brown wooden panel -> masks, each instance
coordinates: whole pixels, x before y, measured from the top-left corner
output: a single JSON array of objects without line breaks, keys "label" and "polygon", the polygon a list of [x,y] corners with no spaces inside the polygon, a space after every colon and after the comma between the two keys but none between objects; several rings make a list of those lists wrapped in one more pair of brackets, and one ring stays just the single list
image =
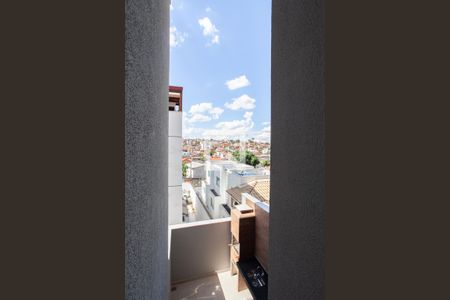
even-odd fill
[{"label": "brown wooden panel", "polygon": [[239,254],[234,247],[231,247],[230,252],[231,259],[232,259],[236,262],[240,261],[239,260]]},{"label": "brown wooden panel", "polygon": [[231,231],[236,240],[239,240],[239,213],[237,210],[233,209],[231,212]]},{"label": "brown wooden panel", "polygon": [[252,213],[251,216],[244,218],[240,218],[239,231],[240,255],[240,259],[248,259],[254,256],[254,252],[255,230],[255,217]]},{"label": "brown wooden panel", "polygon": [[244,290],[248,288],[245,280],[243,276],[239,271],[238,273],[238,291],[240,291]]},{"label": "brown wooden panel", "polygon": [[255,216],[254,212],[248,213],[240,213],[237,209],[233,209],[231,213],[231,231],[233,235],[240,245],[239,248],[239,259],[246,259],[250,258],[254,256],[255,230]]}]

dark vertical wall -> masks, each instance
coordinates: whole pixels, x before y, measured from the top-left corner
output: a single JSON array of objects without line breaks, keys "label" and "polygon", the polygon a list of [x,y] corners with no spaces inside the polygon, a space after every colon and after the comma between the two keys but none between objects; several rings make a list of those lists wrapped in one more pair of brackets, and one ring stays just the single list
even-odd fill
[{"label": "dark vertical wall", "polygon": [[272,23],[272,155],[269,266],[270,272],[269,299],[324,299],[324,208],[325,204],[324,191],[324,62],[324,34],[323,30],[324,6],[323,1],[303,0],[273,0]]},{"label": "dark vertical wall", "polygon": [[169,37],[169,0],[125,0],[125,128],[126,132],[125,159],[125,257],[125,298],[129,300],[134,299],[167,299],[169,286],[168,245],[167,181],[168,115],[167,101],[168,95]]}]

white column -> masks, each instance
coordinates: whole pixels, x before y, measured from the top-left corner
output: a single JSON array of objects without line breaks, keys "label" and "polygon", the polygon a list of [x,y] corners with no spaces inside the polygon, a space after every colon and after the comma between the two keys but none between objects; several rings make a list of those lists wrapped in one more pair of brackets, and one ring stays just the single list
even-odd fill
[{"label": "white column", "polygon": [[182,223],[182,112],[176,111],[169,111],[169,123],[168,146],[168,164],[169,168],[168,173],[168,203],[169,225]]}]

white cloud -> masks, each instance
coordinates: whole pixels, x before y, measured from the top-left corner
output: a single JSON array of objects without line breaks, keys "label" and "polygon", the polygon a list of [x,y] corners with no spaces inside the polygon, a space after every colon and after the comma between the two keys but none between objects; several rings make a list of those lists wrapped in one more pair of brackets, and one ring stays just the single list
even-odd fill
[{"label": "white cloud", "polygon": [[253,115],[253,112],[245,112],[244,114],[244,118],[247,119],[251,119]]},{"label": "white cloud", "polygon": [[265,127],[261,130],[261,131],[256,134],[255,139],[259,141],[269,142],[270,141],[271,133],[271,127],[269,126]]},{"label": "white cloud", "polygon": [[229,80],[225,83],[230,90],[233,90],[248,86],[250,85],[250,82],[245,75],[242,75],[238,77],[231,80]]},{"label": "white cloud", "polygon": [[203,28],[203,36],[211,38],[211,44],[219,44],[220,42],[218,32],[219,34],[219,31],[207,16],[203,18],[198,20],[199,25]]},{"label": "white cloud", "polygon": [[191,122],[189,122],[189,112],[183,111],[182,113],[183,117],[182,126],[182,136],[185,138],[195,138],[201,136],[204,130],[205,129],[198,128],[194,126],[193,126]]},{"label": "white cloud", "polygon": [[170,47],[176,47],[180,45],[180,44],[184,42],[187,35],[186,33],[179,32],[175,26],[171,26],[170,29]]},{"label": "white cloud", "polygon": [[208,7],[204,10],[207,12],[211,12],[213,10],[209,7]]},{"label": "white cloud", "polygon": [[218,107],[214,107],[212,103],[210,102],[205,102],[203,103],[199,103],[191,106],[190,110],[189,111],[186,115],[186,121],[191,123],[198,122],[206,122],[211,120],[212,119],[219,119],[220,115],[222,114],[224,110],[223,109]]},{"label": "white cloud", "polygon": [[193,105],[192,105],[189,111],[190,115],[206,113],[210,115],[213,119],[218,119],[223,112],[224,111],[223,109],[218,107],[214,107],[212,103],[208,102],[203,102],[205,103],[201,103]]},{"label": "white cloud", "polygon": [[203,34],[206,36],[212,36],[218,32],[217,28],[215,26],[208,17],[204,17],[203,19],[199,19],[198,21],[199,23],[203,28]]},{"label": "white cloud", "polygon": [[261,124],[265,126],[268,125],[272,124],[271,123],[270,121],[266,122],[262,122]]},{"label": "white cloud", "polygon": [[183,112],[182,132],[182,136],[187,138],[188,137],[194,138],[201,134],[204,131],[200,129],[192,126],[191,123],[188,122],[187,113]]},{"label": "white cloud", "polygon": [[225,103],[225,107],[230,109],[233,110],[243,109],[246,110],[254,109],[256,100],[250,97],[246,94],[243,95],[237,98],[234,98],[232,103]]},{"label": "white cloud", "polygon": [[225,139],[233,138],[244,139],[255,138],[255,140],[262,142],[270,142],[271,132],[271,126],[266,126],[259,130],[252,130],[254,127],[253,117],[254,113],[249,111],[245,112],[243,116],[243,119],[217,123],[213,128],[206,128],[196,127],[190,122],[188,117],[189,113],[184,111],[183,114],[183,138],[202,138]]},{"label": "white cloud", "polygon": [[219,36],[220,35],[216,35],[212,38],[211,43],[214,44],[218,44],[220,43]]},{"label": "white cloud", "polygon": [[238,138],[249,134],[254,125],[252,118],[254,112],[245,112],[243,120],[236,120],[225,122],[221,122],[217,123],[214,129],[207,129],[203,131],[203,136],[208,136],[206,137],[221,139],[227,137],[227,138],[231,137]]},{"label": "white cloud", "polygon": [[201,103],[193,105],[191,107],[189,111],[191,113],[203,113],[208,111],[213,108],[213,104],[208,102],[209,103]]},{"label": "white cloud", "polygon": [[191,127],[183,127],[183,135],[186,135],[184,134],[188,135],[192,134],[195,128]]},{"label": "white cloud", "polygon": [[218,107],[213,107],[215,108],[212,108],[209,112],[213,119],[218,119],[223,112],[224,111],[223,109]]},{"label": "white cloud", "polygon": [[173,10],[174,8],[174,7],[171,3],[170,5],[170,10]]},{"label": "white cloud", "polygon": [[194,114],[189,117],[188,117],[187,121],[191,123],[200,122],[206,122],[211,120],[211,117],[198,113],[196,114]]}]

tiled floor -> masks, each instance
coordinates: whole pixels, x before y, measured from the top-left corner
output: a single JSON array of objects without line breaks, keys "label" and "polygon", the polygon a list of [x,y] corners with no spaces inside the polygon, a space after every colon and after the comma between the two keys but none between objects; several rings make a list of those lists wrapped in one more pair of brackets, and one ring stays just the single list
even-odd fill
[{"label": "tiled floor", "polygon": [[253,296],[252,298],[250,291],[247,289],[244,290],[239,292],[237,291],[238,281],[237,275],[231,276],[230,271],[224,271],[216,274],[218,275],[223,291],[226,300],[253,300]]},{"label": "tiled floor", "polygon": [[179,284],[175,286],[176,289],[171,292],[171,300],[192,300],[196,299],[203,300],[209,299],[213,300],[252,300],[251,293],[247,290],[239,292],[237,290],[237,276],[231,276],[229,271],[224,271],[211,276],[206,277],[191,281]]},{"label": "tiled floor", "polygon": [[176,289],[171,292],[171,300],[185,300],[204,299],[225,300],[225,299],[220,283],[219,279],[217,275],[214,275],[179,284],[175,286]]}]

